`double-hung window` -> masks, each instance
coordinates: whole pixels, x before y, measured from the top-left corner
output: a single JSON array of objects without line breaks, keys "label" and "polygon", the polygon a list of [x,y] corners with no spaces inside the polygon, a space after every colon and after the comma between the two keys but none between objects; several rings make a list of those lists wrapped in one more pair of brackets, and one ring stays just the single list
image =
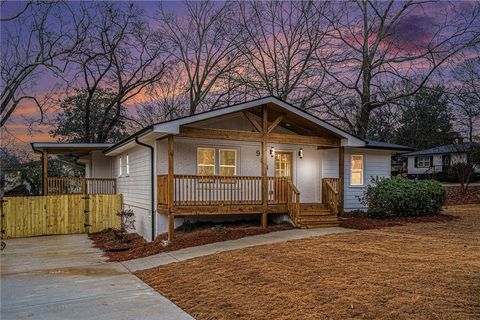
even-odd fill
[{"label": "double-hung window", "polygon": [[350,178],[350,184],[353,186],[362,186],[364,183],[364,159],[363,155],[352,155],[351,157]]},{"label": "double-hung window", "polygon": [[197,148],[197,174],[201,176],[210,176],[215,175],[215,149],[213,148]]},{"label": "double-hung window", "polygon": [[[214,148],[198,147],[197,150],[197,174],[201,176],[211,176],[215,175],[218,168],[218,174],[221,176],[235,176],[237,173],[237,149],[220,149]],[[216,155],[218,150],[218,162]]]},{"label": "double-hung window", "polygon": [[129,159],[129,157],[128,153],[125,157],[125,172],[127,176],[128,176],[130,172]]},{"label": "double-hung window", "polygon": [[221,177],[222,176],[235,176],[236,174],[236,162],[237,154],[236,150],[232,149],[220,149],[219,151],[220,157],[220,161],[219,168]]}]

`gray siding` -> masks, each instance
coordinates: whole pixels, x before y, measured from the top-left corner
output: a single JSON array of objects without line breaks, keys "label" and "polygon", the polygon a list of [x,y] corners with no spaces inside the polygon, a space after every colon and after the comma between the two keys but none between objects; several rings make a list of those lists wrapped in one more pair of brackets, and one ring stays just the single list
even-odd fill
[{"label": "gray siding", "polygon": [[[136,217],[136,232],[143,236],[147,240],[151,240],[151,175],[150,168],[151,163],[150,156],[150,151],[146,147],[138,146],[131,149],[114,158],[114,173],[117,180],[117,192],[123,195],[124,208],[134,210]],[[130,172],[128,176],[124,175],[120,177],[118,176],[119,170],[118,165],[120,156],[125,156],[127,153],[129,156]]]},{"label": "gray siding", "polygon": [[[355,149],[347,149],[345,153],[345,179],[344,210],[365,209],[367,208],[360,202],[359,198],[362,197],[366,185],[370,184],[373,178],[380,177],[391,177],[391,152],[387,151],[378,151],[366,149]],[[351,155],[364,155],[364,186],[350,186],[350,167]]]}]

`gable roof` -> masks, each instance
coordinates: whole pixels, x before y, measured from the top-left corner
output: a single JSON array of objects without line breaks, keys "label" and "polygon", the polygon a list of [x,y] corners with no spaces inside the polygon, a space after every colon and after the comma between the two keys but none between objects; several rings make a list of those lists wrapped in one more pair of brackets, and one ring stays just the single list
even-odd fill
[{"label": "gable roof", "polygon": [[407,151],[411,151],[414,149],[409,147],[401,145],[376,141],[370,140],[366,140],[367,143],[365,147],[367,148],[374,149],[383,149],[390,150]]},{"label": "gable roof", "polygon": [[113,151],[120,148],[127,147],[127,144],[133,143],[136,138],[151,136],[157,138],[172,134],[180,134],[180,126],[190,124],[204,120],[245,110],[260,106],[264,104],[273,104],[307,120],[329,131],[345,140],[345,146],[362,147],[366,146],[366,141],[351,134],[342,129],[335,126],[322,119],[284,101],[274,96],[269,96],[233,105],[178,118],[170,121],[166,121],[148,126],[121,141],[105,151],[105,154],[113,155]]},{"label": "gable roof", "polygon": [[273,104],[298,116],[320,127],[345,140],[342,146],[353,147],[362,147],[374,149],[405,151],[410,151],[414,149],[401,145],[361,139],[338,127],[333,125],[326,121],[276,97],[272,96],[268,96],[237,104],[195,114],[195,115],[184,116],[176,119],[153,124],[142,129],[104,151],[105,155],[114,155],[136,144],[135,141],[142,137],[156,139],[164,137],[171,134],[179,134],[181,126],[195,123],[201,121],[254,108],[266,104]]},{"label": "gable roof", "polygon": [[465,143],[461,144],[452,144],[440,146],[428,149],[421,150],[405,154],[405,156],[411,156],[428,155],[441,154],[462,153],[467,152],[473,145],[473,143]]}]

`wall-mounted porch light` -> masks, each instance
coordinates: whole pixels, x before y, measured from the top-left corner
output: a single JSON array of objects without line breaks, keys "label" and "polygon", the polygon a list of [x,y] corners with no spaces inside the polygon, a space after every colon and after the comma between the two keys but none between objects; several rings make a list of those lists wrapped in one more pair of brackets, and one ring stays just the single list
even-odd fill
[{"label": "wall-mounted porch light", "polygon": [[275,156],[275,147],[271,147],[270,150],[270,152],[269,152],[272,158],[273,157]]},{"label": "wall-mounted porch light", "polygon": [[298,156],[301,160],[302,159],[304,155],[304,151],[303,148],[300,148],[298,152]]}]

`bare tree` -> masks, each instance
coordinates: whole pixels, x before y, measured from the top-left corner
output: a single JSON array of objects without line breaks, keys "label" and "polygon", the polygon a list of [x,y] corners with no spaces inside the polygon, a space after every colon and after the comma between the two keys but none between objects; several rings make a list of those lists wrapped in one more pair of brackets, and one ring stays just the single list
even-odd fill
[{"label": "bare tree", "polygon": [[[111,3],[98,3],[88,10],[92,22],[89,29],[87,40],[77,49],[71,61],[76,74],[72,82],[75,89],[88,93],[85,103],[85,134],[84,141],[89,142],[103,142],[119,120],[134,120],[130,118],[126,119],[126,104],[132,102],[153,84],[161,80],[166,70],[169,55],[166,53],[162,39],[151,30],[149,25],[143,18],[143,11],[133,4],[126,5]],[[114,96],[105,109],[97,127],[92,128],[90,118],[92,111],[92,100],[97,92],[106,88],[110,89]],[[93,134],[94,130],[97,134]]]},{"label": "bare tree", "polygon": [[[22,5],[19,10],[12,15],[4,18],[0,18],[0,22],[12,21],[18,18],[24,13],[26,12],[29,7],[33,4],[33,1],[31,0],[29,1],[28,1],[24,4],[20,4]],[[0,0],[0,9],[5,5],[7,1],[2,0],[1,2]]]},{"label": "bare tree", "polygon": [[467,136],[470,142],[474,142],[475,134],[479,128],[480,114],[480,57],[475,57],[473,58],[467,58],[456,66],[453,70],[453,79],[455,80],[456,86],[454,89],[454,97],[453,101],[456,107],[457,120],[461,127],[465,128]]},{"label": "bare tree", "polygon": [[[422,87],[426,86],[434,75],[457,54],[478,44],[480,40],[479,23],[480,6],[478,2],[468,4],[468,11],[460,11],[461,7],[454,3],[440,3],[405,1],[405,2],[360,0],[354,3],[348,2],[337,5],[324,15],[329,20],[333,30],[330,34],[333,40],[331,49],[338,54],[332,60],[319,59],[324,69],[337,86],[337,93],[343,92],[358,97],[359,103],[355,111],[355,134],[365,138],[372,111],[385,106],[399,99],[416,94]],[[391,85],[401,81],[411,82],[413,88],[409,91],[396,92],[391,90]],[[410,30],[419,20],[425,23],[423,32]],[[427,6],[435,9],[435,17],[428,16],[424,10]],[[411,39],[417,35],[422,35],[417,39]]]},{"label": "bare tree", "polygon": [[325,2],[316,4],[312,2],[270,2],[240,2],[239,7],[239,25],[242,32],[236,43],[239,50],[248,63],[237,71],[239,80],[246,86],[246,90],[255,96],[273,95],[295,103],[301,107],[305,107],[308,102],[317,95],[321,95],[322,88],[324,84],[325,75],[315,54],[326,53],[325,48],[328,44],[325,36],[328,29],[323,13],[329,5]]},{"label": "bare tree", "polygon": [[151,87],[147,92],[145,101],[142,101],[137,107],[136,121],[143,127],[153,124],[165,121],[172,120],[187,114],[188,100],[186,93],[187,89],[182,86],[182,74],[179,69],[182,68],[178,66],[169,70],[162,80]]},{"label": "bare tree", "polygon": [[[195,114],[200,107],[204,106],[209,109],[215,108],[223,99],[226,93],[225,88],[219,89],[218,87],[223,80],[227,79],[228,75],[238,64],[238,52],[233,44],[238,33],[234,27],[233,18],[236,13],[233,9],[234,4],[228,2],[222,3],[206,2],[184,2],[185,13],[181,15],[169,12],[161,5],[158,15],[159,33],[165,36],[172,54],[183,68],[182,74],[185,78],[188,97],[189,114]],[[213,93],[223,93],[206,103],[206,99]]]},{"label": "bare tree", "polygon": [[84,41],[88,24],[86,17],[81,14],[75,13],[68,3],[58,2],[39,2],[33,4],[29,2],[24,9],[13,17],[9,18],[2,22],[1,68],[0,66],[1,81],[0,128],[4,125],[18,106],[27,101],[33,102],[38,108],[43,121],[44,101],[34,94],[32,88],[39,77],[47,72],[61,75],[66,70],[66,58]]}]

